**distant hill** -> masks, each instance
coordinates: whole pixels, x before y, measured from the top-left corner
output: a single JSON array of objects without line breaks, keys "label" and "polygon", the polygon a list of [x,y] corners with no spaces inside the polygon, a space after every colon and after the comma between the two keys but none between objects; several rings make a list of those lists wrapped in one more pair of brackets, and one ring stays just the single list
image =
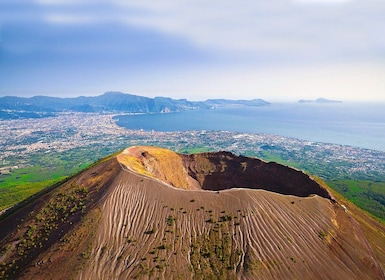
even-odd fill
[{"label": "distant hill", "polygon": [[[379,259],[384,257],[384,226],[334,196],[324,187],[303,172],[275,163],[269,163],[253,158],[238,156],[228,152],[220,152],[186,155],[155,147],[134,146],[101,161],[66,181],[31,198],[0,216],[0,278],[5,279],[361,279],[385,279]],[[357,212],[366,217],[363,222],[355,219]]]},{"label": "distant hill", "polygon": [[331,100],[323,98],[319,98],[315,100],[306,100],[302,99],[297,102],[300,103],[319,103],[323,104],[328,103],[342,103],[342,101],[335,100]]},{"label": "distant hill", "polygon": [[5,119],[30,118],[35,118],[51,116],[58,112],[113,112],[136,113],[159,113],[176,112],[197,109],[211,109],[220,106],[265,106],[270,104],[262,99],[244,100],[237,100],[215,99],[204,101],[189,101],[186,99],[175,99],[164,97],[159,97],[151,98],[118,92],[108,92],[102,95],[94,97],[87,97],[83,96],[74,98],[63,98],[43,96],[35,96],[30,98],[26,98],[10,96],[0,97],[0,118]]}]

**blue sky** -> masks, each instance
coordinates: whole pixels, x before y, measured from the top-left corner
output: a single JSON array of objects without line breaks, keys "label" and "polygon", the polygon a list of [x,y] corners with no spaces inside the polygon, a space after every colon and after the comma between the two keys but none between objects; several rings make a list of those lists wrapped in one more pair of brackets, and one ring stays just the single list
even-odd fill
[{"label": "blue sky", "polygon": [[225,98],[240,99],[263,98],[269,101],[292,101],[321,97],[343,100],[385,101],[385,1],[379,0],[247,0],[241,1],[217,0],[207,1],[103,0],[19,0],[2,0],[0,4],[0,96],[8,95],[27,96],[40,95],[63,96],[96,95],[113,90],[152,97],[164,96],[194,100],[204,100],[208,98]]}]

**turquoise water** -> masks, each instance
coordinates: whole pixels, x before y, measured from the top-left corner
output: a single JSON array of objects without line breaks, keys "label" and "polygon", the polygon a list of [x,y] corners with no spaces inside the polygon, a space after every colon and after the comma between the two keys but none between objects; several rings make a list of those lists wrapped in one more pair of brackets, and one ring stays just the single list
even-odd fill
[{"label": "turquoise water", "polygon": [[219,108],[212,110],[206,110],[186,111],[178,113],[159,114],[125,115],[115,117],[117,124],[128,129],[138,130],[142,129],[148,131],[171,131],[204,130],[222,130],[239,132],[273,134],[320,142],[332,143],[385,151],[385,104],[351,103],[321,104],[277,103],[269,106],[259,107],[249,107]]}]

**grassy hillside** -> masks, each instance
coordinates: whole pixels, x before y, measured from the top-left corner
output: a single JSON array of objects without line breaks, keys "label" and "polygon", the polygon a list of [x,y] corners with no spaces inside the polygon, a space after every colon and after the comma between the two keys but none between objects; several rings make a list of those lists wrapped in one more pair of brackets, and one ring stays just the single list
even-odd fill
[{"label": "grassy hillside", "polygon": [[59,166],[53,170],[38,166],[16,169],[9,174],[2,177],[0,188],[0,211],[13,205],[36,193],[45,188],[50,186],[83,169],[87,167],[90,164],[83,164],[66,170],[60,163]]},{"label": "grassy hillside", "polygon": [[[6,173],[0,174],[0,211],[5,209],[19,202],[41,190],[58,182],[84,169],[100,158],[100,154],[104,154],[109,151],[102,152],[98,150],[94,152],[82,149],[75,149],[61,153],[40,153],[24,159],[27,166],[19,168],[14,168]],[[15,163],[21,159],[14,159]]]},{"label": "grassy hillside", "polygon": [[350,180],[331,180],[326,182],[335,190],[354,203],[361,208],[381,219],[384,223],[385,219],[385,182],[362,181]]}]

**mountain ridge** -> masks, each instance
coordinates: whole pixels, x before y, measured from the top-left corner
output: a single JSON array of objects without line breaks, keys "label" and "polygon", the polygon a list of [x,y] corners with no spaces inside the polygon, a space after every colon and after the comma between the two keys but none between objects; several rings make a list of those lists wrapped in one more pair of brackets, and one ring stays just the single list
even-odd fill
[{"label": "mountain ridge", "polygon": [[60,112],[97,112],[101,113],[106,112],[131,113],[157,113],[178,112],[187,110],[202,109],[212,109],[221,106],[266,106],[271,104],[261,99],[243,100],[211,99],[204,101],[190,101],[186,99],[174,99],[167,97],[156,97],[152,98],[119,92],[107,92],[102,95],[90,97],[82,96],[71,98],[66,98],[43,96],[36,96],[28,98],[9,96],[0,97],[0,118],[6,118],[10,119],[14,118],[33,117],[37,118],[40,117],[50,116]]}]

